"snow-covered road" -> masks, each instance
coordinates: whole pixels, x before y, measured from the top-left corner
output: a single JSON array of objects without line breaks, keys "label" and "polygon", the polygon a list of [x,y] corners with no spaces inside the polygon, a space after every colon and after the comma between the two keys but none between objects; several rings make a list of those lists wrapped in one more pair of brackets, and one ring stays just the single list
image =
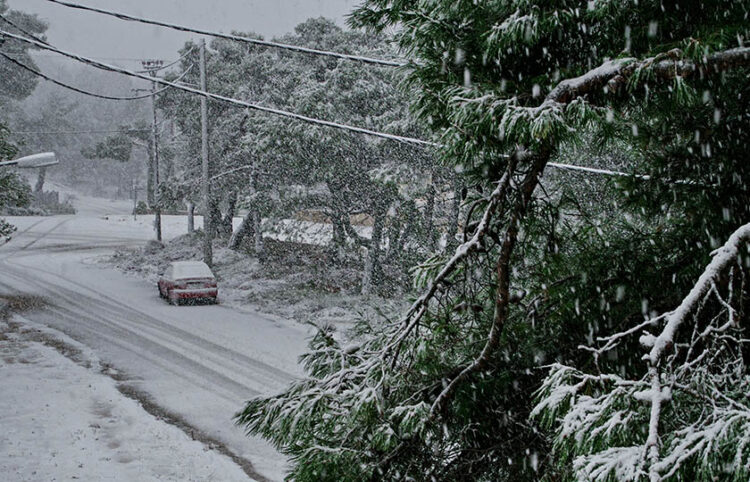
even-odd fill
[{"label": "snow-covered road", "polygon": [[[232,416],[249,397],[276,392],[301,373],[296,360],[305,348],[308,330],[296,323],[218,306],[170,306],[159,299],[155,286],[93,263],[96,257],[108,254],[116,247],[144,244],[152,235],[147,216],[136,222],[126,215],[127,204],[123,203],[121,212],[107,216],[83,209],[79,215],[42,218],[9,218],[20,229],[10,242],[0,247],[0,294],[32,294],[44,297],[48,303],[41,309],[23,315],[33,321],[59,331],[91,348],[97,356],[115,368],[125,390],[147,399],[165,413],[224,445],[247,463],[246,468],[256,480],[283,478],[284,458],[263,441],[247,437],[232,423]],[[165,222],[167,237],[183,233],[185,219],[166,217]],[[121,207],[114,203],[107,207],[116,210]]]}]

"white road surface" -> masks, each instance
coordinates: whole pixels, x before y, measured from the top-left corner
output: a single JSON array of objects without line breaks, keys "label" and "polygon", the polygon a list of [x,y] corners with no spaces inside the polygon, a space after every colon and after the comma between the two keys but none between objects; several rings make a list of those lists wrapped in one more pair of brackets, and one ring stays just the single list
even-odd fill
[{"label": "white road surface", "polygon": [[[124,377],[126,387],[146,397],[160,409],[220,443],[246,463],[246,470],[255,480],[279,480],[283,477],[286,461],[276,450],[262,440],[247,437],[233,422],[232,417],[249,397],[278,392],[301,373],[296,360],[304,350],[309,333],[305,327],[292,321],[270,318],[221,306],[170,306],[158,297],[156,287],[95,263],[94,259],[112,252],[117,246],[140,246],[153,237],[149,216],[135,221],[128,214],[129,204],[78,197],[79,215],[41,218],[7,218],[20,228],[11,241],[0,247],[0,294],[33,294],[45,297],[49,304],[45,308],[23,315],[36,323],[57,330],[90,348],[100,359],[110,364]],[[179,217],[165,217],[165,232],[167,237],[184,233],[186,220]]]}]

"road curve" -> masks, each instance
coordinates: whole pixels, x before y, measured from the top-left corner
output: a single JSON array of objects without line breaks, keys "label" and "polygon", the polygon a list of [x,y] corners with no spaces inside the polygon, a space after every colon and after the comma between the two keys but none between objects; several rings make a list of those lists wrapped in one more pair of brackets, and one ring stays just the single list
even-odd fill
[{"label": "road curve", "polygon": [[0,247],[0,295],[34,294],[48,301],[44,307],[23,316],[31,321],[59,331],[90,348],[106,365],[115,367],[124,385],[148,396],[149,401],[169,413],[175,414],[191,426],[223,444],[232,454],[246,462],[252,480],[275,480],[283,476],[285,459],[265,442],[245,436],[232,422],[231,417],[249,397],[278,392],[301,373],[296,361],[306,346],[307,331],[296,323],[239,312],[222,306],[170,306],[159,299],[154,286],[92,263],[91,259],[111,252],[115,247],[140,245],[149,239],[150,233],[141,226],[90,216],[56,216],[45,218],[19,220],[20,229],[11,241]]}]

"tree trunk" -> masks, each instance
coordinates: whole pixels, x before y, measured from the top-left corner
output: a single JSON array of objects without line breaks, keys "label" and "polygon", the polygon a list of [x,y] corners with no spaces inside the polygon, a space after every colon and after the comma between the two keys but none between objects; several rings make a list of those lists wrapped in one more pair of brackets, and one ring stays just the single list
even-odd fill
[{"label": "tree trunk", "polygon": [[407,215],[406,220],[405,226],[400,234],[398,240],[398,244],[393,248],[397,250],[396,254],[400,258],[402,253],[404,253],[406,244],[413,231],[415,223],[418,219],[416,215],[418,213],[416,207],[412,207],[414,208],[410,208],[411,213],[414,213],[415,215]]},{"label": "tree trunk", "polygon": [[333,229],[332,238],[330,249],[331,254],[335,259],[340,261],[344,259],[344,253],[346,242],[346,231],[343,218],[346,214],[337,212],[331,216],[332,228]]},{"label": "tree trunk", "polygon": [[210,222],[211,230],[210,237],[213,238],[218,236],[220,227],[222,220],[221,212],[219,204],[219,200],[212,196],[209,205],[208,214],[210,217]]},{"label": "tree trunk", "polygon": [[228,203],[227,210],[221,222],[219,230],[219,235],[223,237],[231,237],[233,230],[233,220],[236,210],[237,198],[236,194],[233,193],[229,195],[227,202]]},{"label": "tree trunk", "polygon": [[244,240],[249,236],[254,236],[254,228],[253,209],[244,216],[240,225],[230,238],[228,248],[234,250],[239,250]]},{"label": "tree trunk", "polygon": [[427,247],[430,252],[434,252],[437,244],[436,242],[437,238],[435,231],[434,219],[436,191],[434,183],[431,183],[428,190],[427,196],[427,203],[425,213],[425,235],[427,239]]},{"label": "tree trunk", "polygon": [[399,255],[399,242],[402,230],[402,214],[397,211],[395,216],[391,219],[391,222],[388,228],[388,245],[385,258],[388,262],[397,259]]},{"label": "tree trunk", "polygon": [[38,171],[38,178],[34,189],[34,193],[37,194],[42,194],[46,176],[46,167],[41,167]]},{"label": "tree trunk", "polygon": [[382,239],[383,229],[387,209],[378,208],[374,215],[374,224],[369,248],[367,252],[362,282],[361,293],[364,296],[368,296],[371,294],[373,287],[377,285],[379,280],[377,274],[379,270],[380,252],[380,247]]},{"label": "tree trunk", "polygon": [[450,249],[458,245],[458,241],[455,236],[458,233],[462,187],[458,178],[456,177],[453,184],[453,199],[452,201],[450,218],[448,226],[446,247]]},{"label": "tree trunk", "polygon": [[194,220],[195,216],[195,204],[192,202],[188,202],[188,212],[187,216],[188,232],[190,234],[194,233],[195,228],[195,224]]},{"label": "tree trunk", "polygon": [[255,239],[255,253],[258,258],[261,259],[265,258],[263,235],[262,226],[262,214],[260,209],[254,209],[252,213],[252,217]]}]

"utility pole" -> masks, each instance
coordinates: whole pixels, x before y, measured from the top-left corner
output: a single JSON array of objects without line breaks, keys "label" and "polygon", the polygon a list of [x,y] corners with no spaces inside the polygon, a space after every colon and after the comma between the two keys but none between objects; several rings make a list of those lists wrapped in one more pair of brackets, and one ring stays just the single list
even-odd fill
[{"label": "utility pole", "polygon": [[133,178],[132,185],[133,207],[133,214],[134,220],[137,220],[137,211],[138,191],[139,189],[137,184],[137,180]]},{"label": "utility pole", "polygon": [[[210,179],[208,139],[208,112],[207,97],[201,96],[201,139],[202,143],[201,147],[202,163],[202,193],[204,208],[203,219],[204,241],[203,247],[204,255],[204,262],[209,266],[213,266],[213,261],[212,242],[213,232],[211,224],[210,201]],[[202,39],[200,45],[200,78],[201,90],[207,92],[206,67],[206,48],[205,39]]]},{"label": "utility pole", "polygon": [[[161,209],[159,195],[160,187],[159,172],[158,127],[156,105],[156,82],[152,82],[151,91],[153,126],[152,132],[153,158],[153,173],[154,204],[154,210],[155,216],[154,225],[156,233],[156,240],[162,241]],[[146,60],[142,62],[143,69],[148,72],[151,77],[155,77],[157,73],[162,67],[164,62],[160,60]]]}]

